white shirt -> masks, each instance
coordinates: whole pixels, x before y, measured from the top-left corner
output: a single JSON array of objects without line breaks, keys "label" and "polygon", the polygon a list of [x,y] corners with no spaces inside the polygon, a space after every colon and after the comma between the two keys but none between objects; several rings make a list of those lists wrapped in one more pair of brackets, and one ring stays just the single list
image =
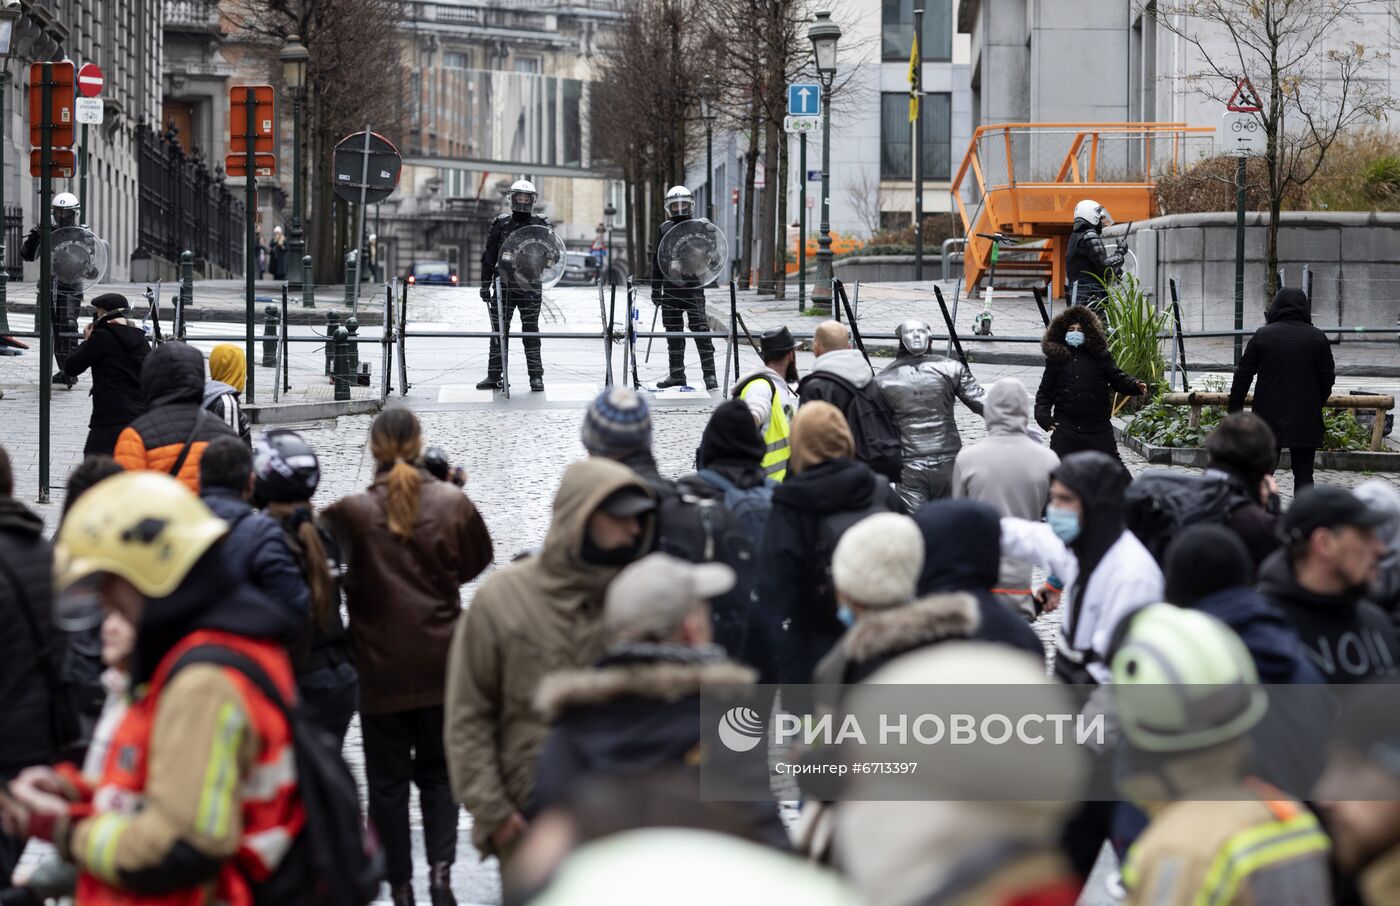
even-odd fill
[{"label": "white shirt", "polygon": [[1126,530],[1104,555],[1087,582],[1082,602],[1074,599],[1072,591],[1077,579],[1079,564],[1075,555],[1046,524],[1008,517],[1001,520],[1002,556],[1029,561],[1049,568],[1064,584],[1064,625],[1074,625],[1074,637],[1067,642],[1074,651],[1093,652],[1098,658],[1087,666],[1089,671],[1101,684],[1111,682],[1111,673],[1107,660],[1114,629],[1122,619],[1141,607],[1164,600],[1164,579],[1156,561],[1131,532]]}]

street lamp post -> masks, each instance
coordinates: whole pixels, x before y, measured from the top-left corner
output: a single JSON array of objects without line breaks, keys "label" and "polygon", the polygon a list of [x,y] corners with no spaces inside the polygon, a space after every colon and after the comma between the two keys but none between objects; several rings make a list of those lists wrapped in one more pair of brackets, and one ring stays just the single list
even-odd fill
[{"label": "street lamp post", "polygon": [[615,287],[615,274],[613,258],[613,219],[617,212],[617,208],[609,201],[603,210],[607,234],[607,261],[609,285]]},{"label": "street lamp post", "polygon": [[714,194],[715,190],[713,184],[714,173],[712,153],[712,128],[716,115],[713,105],[703,96],[700,101],[702,118],[705,122],[707,175],[706,176],[706,219],[712,222],[714,221]]},{"label": "street lamp post", "polygon": [[310,56],[309,52],[299,41],[298,35],[290,35],[279,56],[283,66],[284,81],[292,100],[293,141],[292,192],[293,197],[291,225],[287,251],[290,258],[291,272],[295,277],[294,285],[299,288],[309,277],[302,270],[305,244],[303,234],[303,207],[301,161],[301,127],[302,101],[305,94],[307,64]]},{"label": "street lamp post", "polygon": [[830,311],[832,304],[832,288],[833,274],[830,229],[830,91],[836,71],[837,44],[841,36],[841,28],[833,22],[829,11],[816,12],[814,24],[808,30],[808,37],[812,44],[817,72],[823,87],[822,129],[821,208],[819,244],[816,260],[816,276],[811,298],[814,309]]},{"label": "street lamp post", "polygon": [[8,329],[6,309],[8,275],[5,233],[3,226],[5,189],[4,174],[4,145],[7,140],[5,127],[6,115],[6,97],[9,81],[8,61],[12,50],[14,33],[22,13],[21,8],[16,4],[12,6],[0,7],[0,328]]}]

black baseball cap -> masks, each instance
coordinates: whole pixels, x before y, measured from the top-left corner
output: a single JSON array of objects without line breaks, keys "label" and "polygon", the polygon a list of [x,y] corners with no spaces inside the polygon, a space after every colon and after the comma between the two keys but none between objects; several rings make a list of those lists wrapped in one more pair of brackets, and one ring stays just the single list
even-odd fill
[{"label": "black baseball cap", "polygon": [[1293,504],[1281,518],[1279,529],[1286,542],[1299,542],[1309,538],[1316,529],[1349,526],[1366,529],[1374,529],[1387,521],[1385,514],[1369,506],[1349,490],[1326,486],[1314,486],[1300,493]]},{"label": "black baseball cap", "polygon": [[609,515],[618,518],[635,517],[654,510],[656,506],[654,499],[640,487],[628,486],[615,491],[602,502],[599,508]]}]

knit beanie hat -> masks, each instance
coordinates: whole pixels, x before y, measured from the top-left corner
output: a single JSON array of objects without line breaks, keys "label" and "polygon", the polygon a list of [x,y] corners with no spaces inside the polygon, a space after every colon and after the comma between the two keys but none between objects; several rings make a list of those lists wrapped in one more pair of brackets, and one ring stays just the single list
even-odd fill
[{"label": "knit beanie hat", "polygon": [[1227,589],[1252,585],[1252,563],[1248,550],[1238,535],[1223,526],[1212,524],[1197,524],[1186,527],[1168,546],[1164,558],[1165,588],[1166,600],[1181,607],[1191,607],[1204,597]]},{"label": "knit beanie hat", "polygon": [[863,607],[881,608],[902,606],[913,600],[924,560],[924,543],[921,531],[913,519],[901,514],[883,513],[870,516],[857,523],[841,535],[832,557],[832,577],[838,592]]},{"label": "knit beanie hat", "polygon": [[604,390],[589,404],[582,427],[582,443],[590,455],[611,458],[650,448],[652,441],[652,427],[648,404],[645,399],[633,390],[623,387],[613,387]]},{"label": "knit beanie hat", "polygon": [[729,400],[717,407],[703,431],[699,454],[699,464],[703,469],[721,460],[760,463],[765,454],[765,445],[746,403],[742,400]]}]

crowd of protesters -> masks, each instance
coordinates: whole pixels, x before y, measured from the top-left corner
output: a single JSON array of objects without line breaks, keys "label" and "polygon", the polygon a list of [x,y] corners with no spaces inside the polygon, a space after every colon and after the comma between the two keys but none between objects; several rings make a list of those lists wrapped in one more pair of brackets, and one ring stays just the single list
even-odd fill
[{"label": "crowd of protesters", "polygon": [[[1,904],[74,896],[79,904],[367,902],[384,882],[394,905],[415,903],[410,788],[418,791],[429,902],[451,905],[460,810],[470,813],[472,845],[499,860],[506,903],[765,902],[1070,906],[1108,846],[1131,904],[1400,903],[1400,726],[1390,689],[1400,673],[1400,495],[1387,485],[1306,488],[1284,510],[1273,477],[1280,445],[1263,418],[1232,413],[1211,434],[1205,475],[1132,479],[1104,431],[1111,396],[1146,390],[1111,363],[1094,313],[1081,307],[1053,322],[1044,341],[1052,362],[1035,398],[1015,379],[980,388],[965,366],[930,352],[926,324],[901,327],[902,355],[877,375],[834,324],[822,325],[817,370],[795,391],[795,345],[785,330],[763,335],[764,368],[742,381],[705,427],[692,475],[661,474],[646,397],[614,386],[591,402],[580,430],[587,457],[564,469],[546,534],[530,552],[501,551],[471,498],[461,469],[434,474],[419,421],[408,408],[387,408],[371,426],[372,485],[338,501],[314,501],[322,472],[316,451],[294,430],[240,431],[241,360],[173,343],[142,357],[128,425],[93,424],[117,455],[91,455],[69,479],[63,518],[51,545],[39,518],[14,498],[10,463],[0,448],[0,610],[10,627],[0,647]],[[1112,746],[985,763],[940,749],[892,799],[856,782],[842,798],[791,789],[738,802],[703,794],[701,776],[718,756],[700,707],[706,689],[759,683],[843,688],[840,708],[883,686],[1015,686],[1068,708],[1111,715]],[[336,765],[357,713],[372,834],[360,835]],[[959,401],[986,419],[987,438],[963,448],[951,411]],[[1225,502],[1213,507],[1154,507],[1170,493]],[[1037,799],[997,795],[1029,775],[1045,793]],[[28,837],[54,846],[15,872]],[[112,356],[132,354],[113,333]]]}]

